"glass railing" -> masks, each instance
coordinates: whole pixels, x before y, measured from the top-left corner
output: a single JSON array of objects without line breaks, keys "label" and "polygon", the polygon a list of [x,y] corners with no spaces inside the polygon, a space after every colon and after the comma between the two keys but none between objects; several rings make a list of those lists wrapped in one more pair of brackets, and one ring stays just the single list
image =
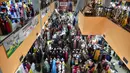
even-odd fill
[{"label": "glass railing", "polygon": [[[0,5],[0,26],[1,24],[0,29],[0,44],[1,44],[7,39],[21,30],[29,26],[27,25],[34,21],[35,20],[35,16],[36,18],[39,13],[39,9],[36,9],[35,6],[34,7],[32,3],[30,8],[29,9],[30,4],[29,3],[25,3],[25,6],[27,7],[23,8],[23,10],[25,13],[24,12],[24,17],[21,16],[21,12],[20,11],[16,11],[16,14],[15,11],[13,16],[13,14],[9,14],[9,12],[12,13],[8,10],[5,10],[9,8],[8,7],[7,2],[2,2],[2,5]],[[48,2],[50,3],[43,5],[46,6],[42,8],[41,6],[41,10],[42,10],[50,5],[52,2]],[[1,20],[2,21],[4,22],[3,25],[6,25],[5,29],[3,28]],[[9,22],[7,23],[9,24],[5,24],[4,20],[5,21]],[[16,6],[15,8],[11,8],[9,9],[13,9],[16,10]],[[9,28],[12,30],[8,31],[10,30],[6,28],[8,27]],[[20,2],[18,2],[13,3],[16,4]],[[8,25],[12,26],[10,27],[6,26]],[[16,25],[19,25],[19,27],[16,27]],[[18,16],[18,12],[19,14],[19,19]],[[19,5],[18,8],[19,9],[20,9]],[[25,18],[26,15],[26,20]],[[27,11],[28,10],[30,11]],[[8,33],[5,33],[6,32]]]}]

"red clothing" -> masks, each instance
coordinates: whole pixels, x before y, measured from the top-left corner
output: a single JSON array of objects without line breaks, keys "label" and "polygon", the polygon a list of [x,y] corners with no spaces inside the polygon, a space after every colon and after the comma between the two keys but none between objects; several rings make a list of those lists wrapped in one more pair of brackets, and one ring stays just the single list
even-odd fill
[{"label": "red clothing", "polygon": [[76,43],[77,43],[75,39],[74,41],[74,45],[73,46],[75,50],[76,48]]},{"label": "red clothing", "polygon": [[11,29],[11,28],[10,24],[6,21],[6,28],[8,33],[12,32]]},{"label": "red clothing", "polygon": [[71,30],[71,26],[69,25],[68,24],[68,29]]},{"label": "red clothing", "polygon": [[68,52],[66,50],[65,55],[65,62],[69,61],[68,60]]},{"label": "red clothing", "polygon": [[26,66],[28,70],[29,71],[31,67],[30,66],[29,64],[26,64]]},{"label": "red clothing", "polygon": [[78,70],[76,69],[79,69],[79,66],[74,66],[73,68],[73,72],[71,73],[77,73]]},{"label": "red clothing", "polygon": [[73,73],[77,73],[77,72],[74,68],[72,72]]},{"label": "red clothing", "polygon": [[62,25],[60,25],[59,28],[59,30],[62,30]]}]

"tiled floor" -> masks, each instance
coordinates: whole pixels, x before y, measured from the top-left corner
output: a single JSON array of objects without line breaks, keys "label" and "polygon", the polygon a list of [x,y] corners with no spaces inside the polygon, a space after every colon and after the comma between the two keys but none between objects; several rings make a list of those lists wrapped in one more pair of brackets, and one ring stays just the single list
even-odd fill
[{"label": "tiled floor", "polygon": [[127,70],[123,69],[124,68],[119,68],[118,64],[117,66],[116,64],[115,67],[118,71],[118,73],[128,73]]},{"label": "tiled floor", "polygon": [[129,71],[123,68],[120,68],[118,64],[118,60],[117,60],[113,57],[111,61],[112,62],[114,62],[116,70],[119,72],[117,73],[130,73],[130,72],[127,72]]}]

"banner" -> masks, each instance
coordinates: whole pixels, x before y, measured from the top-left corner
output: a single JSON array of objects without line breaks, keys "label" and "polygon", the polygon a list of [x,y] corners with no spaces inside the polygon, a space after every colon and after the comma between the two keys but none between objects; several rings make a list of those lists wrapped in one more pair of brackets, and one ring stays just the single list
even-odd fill
[{"label": "banner", "polygon": [[14,33],[6,39],[3,43],[4,46],[7,54],[7,57],[10,57],[13,53],[20,45],[28,36],[31,32],[36,26],[38,23],[38,16],[35,17],[31,20],[22,28],[16,32]]},{"label": "banner", "polygon": [[60,2],[60,6],[67,6],[67,2]]}]

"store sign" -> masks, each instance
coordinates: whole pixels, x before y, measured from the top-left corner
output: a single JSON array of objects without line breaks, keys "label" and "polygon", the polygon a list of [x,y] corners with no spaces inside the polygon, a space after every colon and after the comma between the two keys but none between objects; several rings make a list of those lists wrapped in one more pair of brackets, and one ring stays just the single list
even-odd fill
[{"label": "store sign", "polygon": [[31,20],[22,28],[20,30],[13,34],[4,41],[3,44],[5,48],[7,55],[7,57],[10,57],[13,53],[20,45],[28,36],[38,23],[38,16],[35,17]]},{"label": "store sign", "polygon": [[59,10],[66,11],[67,10],[68,0],[59,0]]},{"label": "store sign", "polygon": [[67,2],[60,2],[60,6],[67,6]]}]

